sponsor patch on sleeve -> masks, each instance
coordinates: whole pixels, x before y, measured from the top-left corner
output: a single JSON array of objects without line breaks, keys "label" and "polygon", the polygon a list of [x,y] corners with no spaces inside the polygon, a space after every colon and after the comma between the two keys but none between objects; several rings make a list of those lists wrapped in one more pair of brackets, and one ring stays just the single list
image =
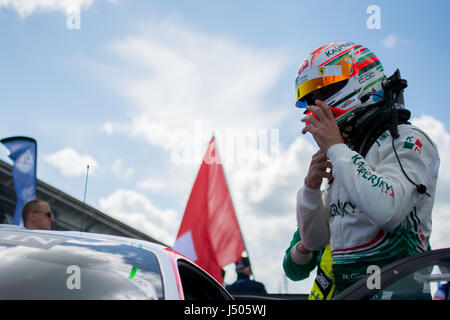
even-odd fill
[{"label": "sponsor patch on sleeve", "polygon": [[403,146],[403,148],[409,149],[420,154],[421,152],[422,144],[420,140],[415,138],[414,136],[408,136]]}]

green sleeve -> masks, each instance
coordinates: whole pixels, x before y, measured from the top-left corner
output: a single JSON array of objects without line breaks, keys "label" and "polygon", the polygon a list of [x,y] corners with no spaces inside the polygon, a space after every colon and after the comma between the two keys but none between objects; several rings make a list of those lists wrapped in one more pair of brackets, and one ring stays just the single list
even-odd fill
[{"label": "green sleeve", "polygon": [[318,260],[318,252],[313,250],[311,260],[307,264],[303,265],[299,265],[294,262],[291,257],[290,252],[291,248],[297,244],[301,239],[300,234],[298,228],[292,238],[290,245],[286,251],[283,261],[283,268],[288,278],[294,281],[297,281],[305,279],[309,277],[311,271],[316,267],[318,263],[317,258]]}]

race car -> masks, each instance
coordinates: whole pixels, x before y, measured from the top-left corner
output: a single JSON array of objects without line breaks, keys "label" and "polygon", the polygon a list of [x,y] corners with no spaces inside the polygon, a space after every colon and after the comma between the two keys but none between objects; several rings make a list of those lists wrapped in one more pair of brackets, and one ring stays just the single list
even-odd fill
[{"label": "race car", "polygon": [[0,300],[7,300],[42,300],[120,300],[124,299],[153,300],[233,300],[232,296],[212,277],[189,259],[167,247],[149,242],[125,237],[70,231],[54,231],[30,230],[10,225],[0,225]]}]

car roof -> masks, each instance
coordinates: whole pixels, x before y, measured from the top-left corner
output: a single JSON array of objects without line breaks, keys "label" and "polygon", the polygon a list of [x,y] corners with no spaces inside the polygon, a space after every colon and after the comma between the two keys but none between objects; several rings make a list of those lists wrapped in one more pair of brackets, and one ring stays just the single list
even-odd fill
[{"label": "car roof", "polygon": [[82,239],[103,241],[139,248],[154,253],[158,258],[163,278],[166,283],[165,287],[166,289],[165,294],[167,299],[178,299],[179,292],[170,289],[180,286],[179,285],[173,273],[174,269],[173,263],[179,259],[188,261],[210,276],[213,281],[220,285],[209,273],[180,253],[166,246],[157,243],[153,243],[145,240],[136,239],[127,237],[103,234],[73,231],[44,230],[28,229],[15,225],[0,224],[0,231],[22,232],[27,234],[66,237],[70,240],[78,240]]},{"label": "car roof", "polygon": [[168,247],[164,246],[160,244],[149,242],[149,241],[120,236],[104,234],[93,233],[73,231],[44,230],[27,229],[16,225],[0,224],[0,231],[16,231],[35,234],[44,234],[49,235],[64,236],[73,239],[86,239],[103,241],[107,241],[119,244],[132,246],[137,247],[154,252],[163,253]]},{"label": "car roof", "polygon": [[[7,249],[10,245],[17,246],[21,246],[32,247],[36,257],[41,257],[40,254],[43,254],[43,261],[47,261],[47,257],[51,257],[53,253],[47,254],[47,250],[57,246],[57,253],[64,252],[64,261],[75,261],[73,257],[83,263],[85,257],[90,262],[85,265],[94,266],[90,258],[91,252],[87,254],[86,253],[73,248],[78,246],[83,247],[87,246],[103,257],[94,261],[113,263],[106,270],[115,272],[123,269],[113,267],[115,259],[110,258],[119,254],[123,259],[124,263],[134,265],[143,261],[152,262],[148,265],[156,264],[158,268],[151,272],[158,272],[161,277],[161,283],[163,295],[165,299],[179,299],[179,294],[176,285],[176,275],[170,259],[178,254],[171,252],[167,252],[168,248],[162,245],[153,243],[147,241],[124,237],[110,235],[71,231],[43,230],[32,230],[14,225],[10,225],[0,224],[0,243],[5,243]],[[146,260],[145,257],[150,257],[150,255],[154,257]],[[57,264],[62,261],[57,259]],[[66,247],[66,243],[71,244]]]}]

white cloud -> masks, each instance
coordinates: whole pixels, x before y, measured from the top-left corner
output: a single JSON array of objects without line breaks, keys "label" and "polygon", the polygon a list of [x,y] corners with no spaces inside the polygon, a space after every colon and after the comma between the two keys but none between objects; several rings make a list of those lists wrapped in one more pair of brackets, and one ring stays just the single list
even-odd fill
[{"label": "white cloud", "polygon": [[166,185],[165,183],[156,179],[146,179],[148,180],[141,181],[137,183],[137,187],[142,190],[144,190],[152,192],[158,192],[164,189]]},{"label": "white cloud", "polygon": [[278,154],[269,163],[252,166],[240,166],[228,167],[225,163],[225,170],[230,173],[230,184],[232,188],[235,201],[243,210],[253,212],[257,215],[264,215],[275,216],[295,214],[295,199],[297,190],[303,185],[303,180],[306,175],[311,157],[317,147],[313,146],[306,138],[301,136],[296,138],[293,142],[287,149],[281,148]]},{"label": "white cloud", "polygon": [[433,209],[432,226],[432,232],[430,241],[433,249],[446,247],[450,247],[450,239],[448,236],[448,231],[450,227],[450,204],[448,200],[448,196],[450,193],[450,135],[446,130],[442,122],[428,115],[422,115],[419,117],[411,120],[412,123],[425,131],[435,143],[437,145],[440,158],[440,164],[438,181],[436,189],[435,205]]},{"label": "white cloud", "polygon": [[273,128],[286,112],[285,108],[269,109],[265,98],[279,78],[287,61],[280,53],[265,49],[254,48],[234,42],[222,36],[210,35],[200,32],[174,21],[169,21],[165,23],[146,25],[147,30],[142,34],[121,39],[111,44],[108,48],[112,55],[119,58],[122,67],[102,69],[117,70],[107,77],[113,82],[114,90],[130,101],[131,109],[126,110],[130,116],[130,133],[132,137],[139,137],[151,144],[168,151],[180,137],[180,129],[192,133],[194,123],[200,123],[204,128],[204,140],[208,141],[213,131],[231,128]]},{"label": "white cloud", "polygon": [[127,178],[133,175],[135,171],[134,172],[134,168],[130,167],[124,167],[122,163],[122,159],[116,159],[111,166],[113,174],[117,177],[122,178]]},{"label": "white cloud", "polygon": [[44,155],[44,161],[50,164],[54,167],[60,170],[61,173],[65,176],[78,176],[86,174],[87,165],[89,165],[89,174],[94,174],[99,165],[95,159],[90,156],[86,154],[81,154],[71,148],[67,147],[63,149],[52,154]]},{"label": "white cloud", "polygon": [[448,235],[450,228],[450,203],[441,199],[438,200],[440,201],[436,201],[433,209],[432,222],[432,231],[430,241],[432,249],[446,248],[450,247],[450,239]]},{"label": "white cloud", "polygon": [[114,124],[110,122],[106,122],[102,124],[99,129],[107,135],[110,136],[114,133]]},{"label": "white cloud", "polygon": [[437,145],[440,158],[439,181],[450,184],[450,134],[446,130],[442,122],[430,116],[426,115],[423,115],[418,118],[415,118],[411,120],[412,123],[425,131],[435,143]]},{"label": "white cloud", "polygon": [[133,190],[118,189],[112,194],[104,198],[100,198],[99,202],[101,210],[121,221],[135,228],[144,232],[170,246],[173,245],[180,221],[175,210],[162,210],[156,207],[145,195]]},{"label": "white cloud", "polygon": [[98,131],[108,136],[112,136],[114,134],[128,134],[133,130],[132,125],[131,123],[120,122],[116,122],[106,121],[98,126]]},{"label": "white cloud", "polygon": [[397,43],[397,36],[394,34],[390,34],[382,39],[381,42],[384,47],[389,48],[389,49],[395,47]]},{"label": "white cloud", "polygon": [[61,11],[66,13],[69,8],[73,8],[86,9],[93,4],[94,0],[0,0],[0,7],[10,8],[14,10],[23,18],[25,18],[30,15],[37,11]]}]

